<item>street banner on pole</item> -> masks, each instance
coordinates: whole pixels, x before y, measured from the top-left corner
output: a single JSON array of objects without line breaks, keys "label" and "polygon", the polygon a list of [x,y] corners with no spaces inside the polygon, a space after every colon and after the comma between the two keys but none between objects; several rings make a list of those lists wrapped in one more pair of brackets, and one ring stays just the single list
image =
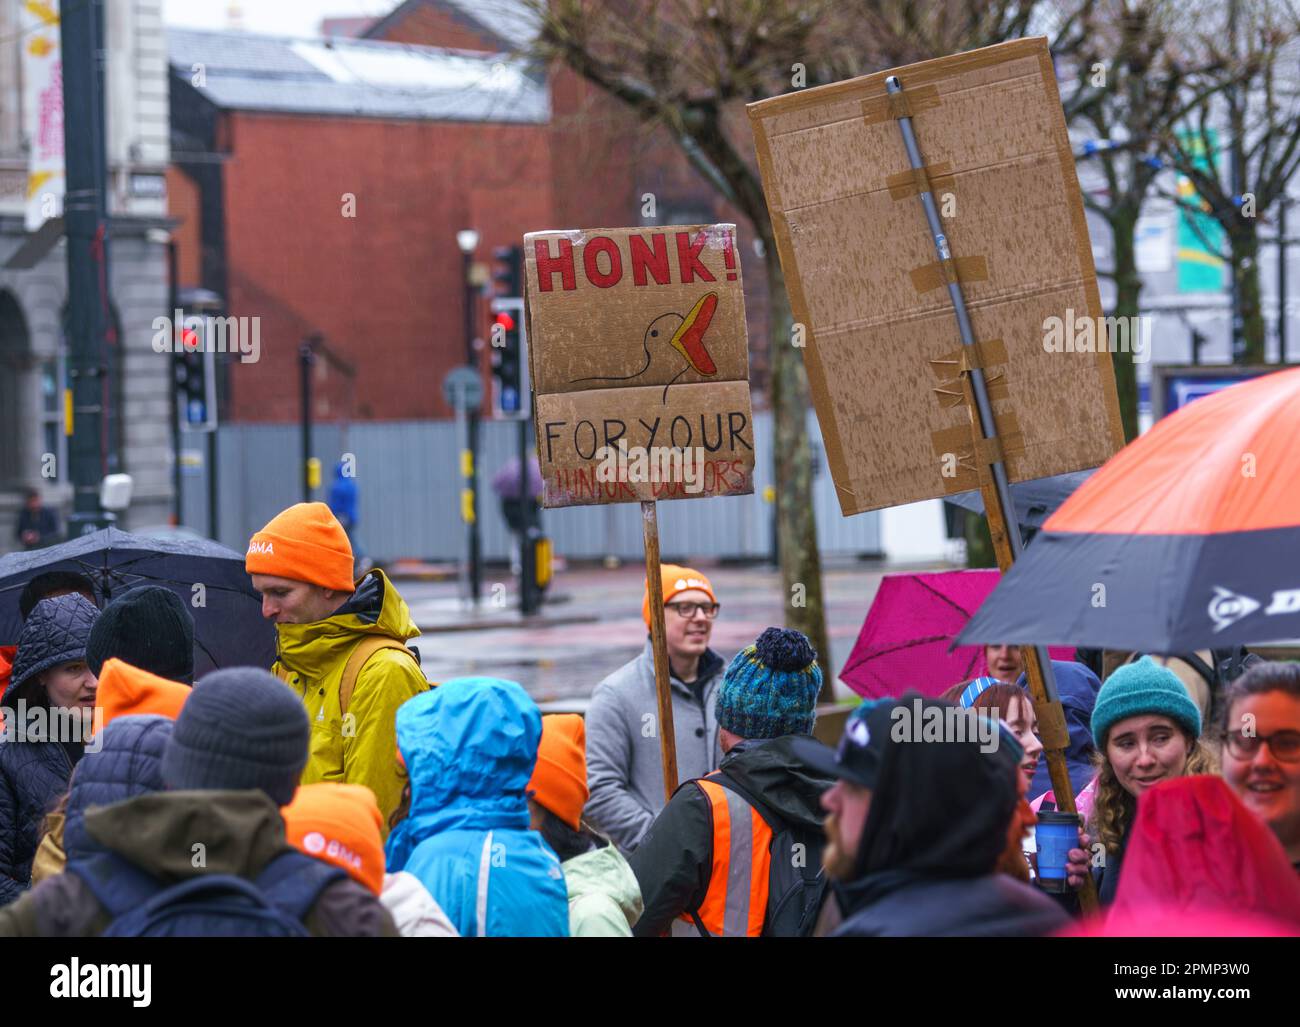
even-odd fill
[{"label": "street banner on pole", "polygon": [[[1222,225],[1207,212],[1194,212],[1180,206],[1179,210],[1177,244],[1179,292],[1222,292],[1225,286],[1225,270],[1227,263],[1221,255],[1226,245]],[[1189,131],[1179,132],[1179,141],[1193,156],[1198,167],[1207,170],[1212,169],[1217,156],[1218,140],[1214,129],[1206,129],[1204,133]],[[1187,203],[1198,206],[1206,204],[1198,195],[1190,179],[1180,174],[1177,178],[1177,191],[1180,198]]]},{"label": "street banner on pole", "polygon": [[23,118],[30,137],[24,228],[29,233],[36,232],[47,219],[61,216],[65,184],[62,67],[59,15],[60,0],[41,0],[23,4],[20,9]]}]

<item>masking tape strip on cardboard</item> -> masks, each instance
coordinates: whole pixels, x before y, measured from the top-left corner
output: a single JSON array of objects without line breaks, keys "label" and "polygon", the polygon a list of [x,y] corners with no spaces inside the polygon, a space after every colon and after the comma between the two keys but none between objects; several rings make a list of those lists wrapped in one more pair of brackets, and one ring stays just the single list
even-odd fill
[{"label": "masking tape strip on cardboard", "polygon": [[973,490],[992,478],[991,465],[994,461],[1006,462],[1006,457],[1025,451],[1025,441],[1014,412],[1007,412],[996,415],[998,435],[991,439],[981,437],[976,423],[961,424],[931,433],[932,451],[941,461],[950,454],[956,458],[955,474],[941,474],[946,494]]},{"label": "masking tape strip on cardboard", "polygon": [[872,125],[904,117],[913,117],[918,113],[938,106],[941,102],[937,85],[931,84],[905,90],[899,93],[885,93],[862,101],[862,114],[865,124]]},{"label": "masking tape strip on cardboard", "polygon": [[981,255],[972,255],[937,261],[916,268],[908,273],[914,289],[919,293],[925,293],[949,284],[957,284],[967,282],[987,281],[989,277],[987,259]]},{"label": "masking tape strip on cardboard", "polygon": [[906,170],[887,177],[886,182],[892,200],[901,200],[916,196],[924,192],[934,192],[951,189],[955,183],[955,175],[950,162],[940,162],[933,165],[926,165],[920,168]]}]

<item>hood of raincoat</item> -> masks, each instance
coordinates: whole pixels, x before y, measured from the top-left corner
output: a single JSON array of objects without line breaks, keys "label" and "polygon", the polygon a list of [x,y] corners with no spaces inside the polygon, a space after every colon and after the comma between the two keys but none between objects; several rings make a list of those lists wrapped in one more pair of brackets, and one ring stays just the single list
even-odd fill
[{"label": "hood of raincoat", "polygon": [[411,617],[409,607],[381,569],[373,569],[362,579],[352,597],[330,616],[322,620],[300,624],[277,624],[279,663],[312,680],[321,678],[332,668],[342,664],[359,640],[358,635],[381,635],[408,641],[421,633]]},{"label": "hood of raincoat", "polygon": [[893,716],[900,704],[911,714],[918,699],[925,711],[938,706],[940,714],[952,704],[907,693],[901,700],[884,701],[867,717],[872,737],[883,739],[877,782],[859,845],[856,879],[841,889],[847,913],[867,905],[903,885],[921,879],[944,880],[972,878],[990,874],[1006,844],[1007,829],[1018,798],[1017,780],[1019,756],[1003,743],[986,754],[977,738],[912,741],[905,723]]},{"label": "hood of raincoat", "polygon": [[46,670],[65,662],[84,660],[86,656],[86,645],[93,625],[99,614],[98,609],[83,596],[73,593],[40,600],[24,624],[12,670],[12,675],[2,701],[9,705],[26,681]]},{"label": "hood of raincoat", "polygon": [[[566,860],[562,865],[571,910],[594,897],[602,897],[617,906],[622,915],[626,917],[629,928],[635,924],[643,911],[642,894],[636,877],[627,861],[614,845],[609,844]],[[571,919],[571,932],[576,936],[580,932],[573,923]]]},{"label": "hood of raincoat", "polygon": [[1142,795],[1125,850],[1122,872],[1110,914],[1137,919],[1146,909],[1256,914],[1300,929],[1300,881],[1272,830],[1244,806],[1221,777],[1198,774],[1162,782]]},{"label": "hood of raincoat", "polygon": [[165,882],[184,880],[194,875],[194,840],[202,839],[207,871],[254,878],[276,854],[290,849],[278,806],[262,790],[206,790],[144,793],[107,807],[92,807],[85,813],[85,831],[94,846],[115,852],[134,865]]},{"label": "hood of raincoat", "polygon": [[784,819],[791,826],[814,832],[821,832],[826,812],[820,805],[820,798],[834,783],[833,779],[807,765],[792,749],[792,744],[799,736],[787,735],[772,739],[746,740],[736,745],[724,756],[719,768],[742,788]]},{"label": "hood of raincoat", "polygon": [[486,830],[504,828],[528,830],[530,817],[525,794],[536,760],[541,731],[541,712],[519,684],[494,678],[455,678],[402,704],[396,715],[397,741],[412,785],[409,814],[390,835],[389,866],[403,866],[410,847],[429,835],[452,829]]},{"label": "hood of raincoat", "polygon": [[87,810],[93,807],[106,807],[141,794],[162,791],[164,787],[161,774],[162,753],[175,723],[171,719],[156,715],[132,715],[117,718],[100,731],[98,738],[100,748],[94,752],[87,751],[74,771],[65,812],[64,847],[70,858],[86,855],[96,847],[85,831],[84,821]]},{"label": "hood of raincoat", "polygon": [[[1052,660],[1052,665],[1069,735],[1069,744],[1064,755],[1073,791],[1076,796],[1083,791],[1097,771],[1091,760],[1095,747],[1091,731],[1091,716],[1101,684],[1100,678],[1088,668],[1078,662]],[[1041,758],[1027,793],[1030,798],[1041,796],[1052,789],[1046,758]],[[1023,673],[1016,683],[1022,688],[1027,688],[1027,677]]]}]

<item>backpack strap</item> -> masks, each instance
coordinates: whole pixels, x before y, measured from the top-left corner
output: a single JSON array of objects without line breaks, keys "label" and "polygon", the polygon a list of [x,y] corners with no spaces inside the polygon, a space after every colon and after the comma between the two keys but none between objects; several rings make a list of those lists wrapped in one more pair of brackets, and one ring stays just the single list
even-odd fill
[{"label": "backpack strap", "polygon": [[348,707],[360,673],[366,661],[377,652],[386,649],[397,650],[407,654],[415,663],[417,670],[421,667],[414,653],[400,640],[390,636],[373,635],[366,637],[353,648],[345,664],[340,684],[339,694],[341,715],[346,715]]},{"label": "backpack strap", "polygon": [[254,885],[270,904],[293,919],[303,922],[326,888],[341,880],[349,880],[348,874],[343,869],[306,855],[296,850],[286,850],[267,863],[254,881]]},{"label": "backpack strap", "polygon": [[167,887],[165,883],[150,875],[112,851],[103,851],[92,856],[69,860],[66,870],[80,878],[112,921],[135,909],[145,906],[153,896]]}]

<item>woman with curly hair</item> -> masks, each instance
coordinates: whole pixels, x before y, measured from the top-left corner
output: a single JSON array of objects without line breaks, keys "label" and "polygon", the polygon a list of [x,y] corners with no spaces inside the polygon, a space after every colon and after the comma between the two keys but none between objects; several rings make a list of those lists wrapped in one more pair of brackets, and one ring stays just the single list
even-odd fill
[{"label": "woman with curly hair", "polygon": [[[1194,774],[1218,774],[1218,759],[1201,739],[1201,712],[1176,674],[1147,657],[1117,669],[1102,685],[1091,719],[1098,769],[1095,798],[1086,833],[1081,834],[1081,847],[1069,853],[1068,880],[1073,887],[1082,886],[1084,874],[1092,863],[1102,904],[1112,902],[1120,878],[1122,858],[1142,794],[1159,782]],[[1096,860],[1090,850],[1094,838],[1099,845]]]}]

